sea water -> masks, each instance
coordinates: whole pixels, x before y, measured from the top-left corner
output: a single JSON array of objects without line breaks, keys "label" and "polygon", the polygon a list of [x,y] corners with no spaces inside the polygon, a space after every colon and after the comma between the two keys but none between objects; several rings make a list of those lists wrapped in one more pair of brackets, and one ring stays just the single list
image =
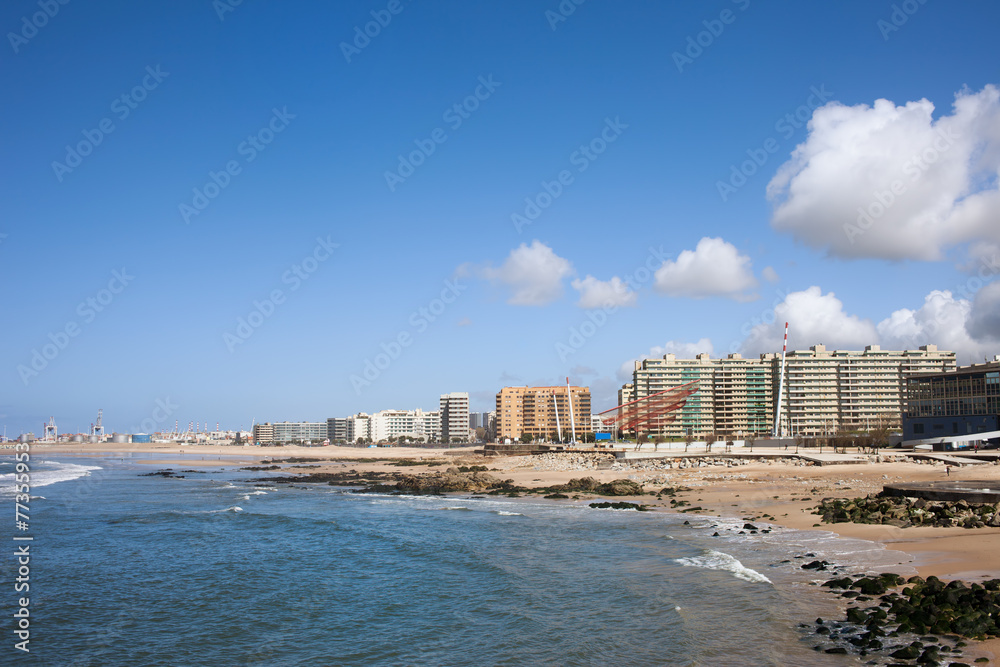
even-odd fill
[{"label": "sea water", "polygon": [[[0,663],[57,665],[860,665],[858,657],[831,655],[813,650],[822,640],[797,624],[839,615],[835,601],[815,584],[829,577],[800,568],[806,559],[825,558],[855,572],[898,565],[905,556],[866,542],[834,539],[829,533],[778,529],[771,533],[741,534],[742,519],[723,520],[673,513],[590,509],[586,502],[364,494],[325,485],[287,485],[252,480],[270,475],[227,467],[180,473],[184,479],[140,476],[157,468],[130,459],[44,459],[32,461],[30,613],[30,655],[16,650],[11,615],[5,612]],[[10,505],[1,535],[14,533],[13,458],[0,457],[0,504]],[[14,609],[15,544],[8,536],[2,563],[2,608]]]}]

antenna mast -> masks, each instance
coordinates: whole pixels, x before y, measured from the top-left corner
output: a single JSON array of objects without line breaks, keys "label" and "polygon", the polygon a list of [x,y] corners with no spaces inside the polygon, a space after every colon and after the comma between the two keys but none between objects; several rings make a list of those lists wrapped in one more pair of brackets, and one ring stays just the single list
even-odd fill
[{"label": "antenna mast", "polygon": [[570,414],[571,420],[571,431],[572,435],[571,444],[576,444],[575,431],[575,422],[573,409],[571,389],[570,386],[569,379],[567,376],[566,380],[567,386],[567,397],[569,405]]},{"label": "antenna mast", "polygon": [[777,404],[775,412],[775,418],[773,430],[773,436],[778,438],[781,433],[781,418],[782,400],[784,388],[785,376],[785,369],[788,333],[788,322],[785,323],[784,340],[781,361],[779,384],[779,391],[777,399]]}]

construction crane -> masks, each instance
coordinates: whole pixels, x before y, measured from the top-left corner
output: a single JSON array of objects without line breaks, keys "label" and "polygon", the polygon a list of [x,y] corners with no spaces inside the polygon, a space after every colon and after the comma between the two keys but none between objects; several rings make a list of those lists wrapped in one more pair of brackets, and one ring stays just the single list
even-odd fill
[{"label": "construction crane", "polygon": [[50,420],[47,424],[43,425],[43,432],[44,434],[43,439],[47,441],[49,440],[51,434],[51,440],[55,442],[58,438],[58,430],[55,423],[53,416],[50,416]]},{"label": "construction crane", "polygon": [[97,417],[96,422],[91,425],[91,431],[90,435],[95,436],[101,436],[105,435],[105,430],[103,424],[103,409],[99,409]]}]

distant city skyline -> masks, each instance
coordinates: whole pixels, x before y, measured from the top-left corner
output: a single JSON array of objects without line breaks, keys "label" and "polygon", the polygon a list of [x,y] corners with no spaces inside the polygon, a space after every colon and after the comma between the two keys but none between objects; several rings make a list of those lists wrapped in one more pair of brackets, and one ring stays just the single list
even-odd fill
[{"label": "distant city skyline", "polygon": [[992,212],[1000,195],[1000,79],[995,64],[996,4],[868,2],[779,5],[743,0],[707,4],[411,3],[269,4],[250,3],[60,4],[53,15],[33,1],[0,7],[8,132],[0,255],[7,278],[0,289],[7,321],[0,353],[0,423],[10,435],[35,432],[53,415],[61,432],[85,431],[102,407],[109,430],[192,421],[248,429],[252,420],[315,420],[392,408],[437,410],[442,393],[468,392],[471,412],[489,411],[503,386],[588,385],[595,412],[611,407],[638,359],[675,352],[678,356],[778,353],[786,320],[792,347],[910,349],[935,344],[965,366],[1000,353],[1000,233]]}]

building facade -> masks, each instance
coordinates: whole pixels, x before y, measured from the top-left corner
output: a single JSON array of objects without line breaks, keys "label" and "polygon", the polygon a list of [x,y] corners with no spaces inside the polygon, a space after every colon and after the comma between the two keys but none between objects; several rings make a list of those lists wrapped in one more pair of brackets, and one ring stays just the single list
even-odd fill
[{"label": "building facade", "polygon": [[961,367],[952,371],[911,375],[907,378],[905,390],[906,398],[903,419],[903,440],[919,440],[994,432],[1000,430],[1000,358],[992,362]]},{"label": "building facade", "polygon": [[[885,351],[874,345],[859,351],[828,350],[821,344],[805,350],[793,350],[786,353],[781,432],[787,435],[817,435],[834,433],[841,429],[866,430],[876,423],[888,420],[898,423],[902,411],[904,378],[915,373],[947,370],[955,368],[955,354],[928,345],[915,350]],[[745,359],[737,353],[718,360],[702,353],[693,359],[677,359],[673,354],[635,362],[632,382],[623,386],[619,392],[619,403],[623,404],[693,382],[698,390],[671,419],[652,425],[651,432],[682,439],[687,434],[699,439],[711,433],[738,437],[752,433],[763,435],[772,433],[781,376],[781,354],[767,353],[755,359]]]},{"label": "building facade", "polygon": [[560,431],[563,441],[570,440],[572,417],[577,437],[591,431],[591,396],[589,387],[550,386],[546,387],[504,387],[496,396],[495,439],[519,439],[524,432],[536,439],[547,439],[556,440]]},{"label": "building facade", "polygon": [[343,418],[327,418],[327,433],[331,444],[338,443],[349,443],[355,440],[353,432],[354,430],[354,419],[350,417]]},{"label": "building facade", "polygon": [[436,441],[440,438],[439,412],[426,412],[419,409],[414,410],[384,410],[371,414],[369,420],[370,439],[375,442],[384,442],[402,437],[424,440],[430,442]]},{"label": "building facade", "polygon": [[263,445],[279,445],[292,443],[311,444],[320,444],[327,438],[327,422],[278,422],[254,425],[254,441]]},{"label": "building facade", "polygon": [[[916,350],[894,351],[882,350],[876,345],[868,346],[862,351],[827,350],[824,345],[816,345],[805,351],[790,351],[786,356],[786,379],[782,413],[782,432],[789,434],[818,435],[834,433],[840,430],[868,430],[875,424],[887,422],[894,427],[899,427],[904,404],[904,384],[907,377],[919,373],[947,371],[956,369],[955,352],[939,351],[935,345],[925,345]],[[774,355],[773,362],[775,379],[780,375],[780,355]]]},{"label": "building facade", "polygon": [[470,441],[469,395],[465,392],[453,392],[440,395],[439,409],[440,419],[440,440],[445,443],[460,442],[464,443]]}]

